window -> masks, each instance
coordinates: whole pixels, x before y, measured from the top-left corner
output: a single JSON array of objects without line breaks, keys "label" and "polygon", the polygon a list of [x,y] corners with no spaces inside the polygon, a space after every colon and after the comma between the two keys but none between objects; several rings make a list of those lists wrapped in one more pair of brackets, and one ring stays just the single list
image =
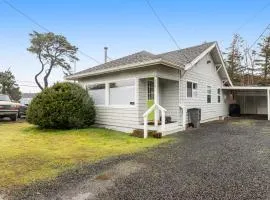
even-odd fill
[{"label": "window", "polygon": [[221,101],[221,89],[219,87],[217,90],[217,100],[219,104]]},{"label": "window", "polygon": [[109,101],[110,105],[134,105],[135,103],[135,81],[133,80],[123,80],[125,81],[120,81],[114,82],[109,84]]},{"label": "window", "polygon": [[10,101],[10,99],[8,95],[0,94],[0,101]]},{"label": "window", "polygon": [[211,103],[211,86],[207,86],[207,103]]},{"label": "window", "polygon": [[93,84],[95,85],[91,85],[87,86],[87,91],[88,89],[89,94],[92,98],[95,104],[98,105],[105,105],[105,84]]},{"label": "window", "polygon": [[197,97],[197,87],[198,87],[197,83],[191,82],[188,81],[187,84],[187,97]]},{"label": "window", "polygon": [[148,100],[154,100],[154,80],[148,80],[147,86],[148,88]]}]

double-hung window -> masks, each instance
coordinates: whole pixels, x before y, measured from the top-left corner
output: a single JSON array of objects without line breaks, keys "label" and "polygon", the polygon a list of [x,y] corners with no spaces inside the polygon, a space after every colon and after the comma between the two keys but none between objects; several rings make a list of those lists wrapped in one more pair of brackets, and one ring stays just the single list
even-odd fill
[{"label": "double-hung window", "polygon": [[220,103],[221,103],[221,89],[219,87],[217,90],[217,102]]},{"label": "double-hung window", "polygon": [[109,84],[109,104],[112,105],[135,105],[135,80],[123,80],[119,81],[113,82]]},{"label": "double-hung window", "polygon": [[148,100],[154,100],[154,80],[150,79],[149,79],[147,85],[148,94],[147,92],[148,95]]},{"label": "double-hung window", "polygon": [[211,86],[207,86],[207,103],[211,103]]},{"label": "double-hung window", "polygon": [[187,97],[191,98],[193,97],[197,97],[197,94],[198,84],[193,82],[188,81],[187,84]]}]

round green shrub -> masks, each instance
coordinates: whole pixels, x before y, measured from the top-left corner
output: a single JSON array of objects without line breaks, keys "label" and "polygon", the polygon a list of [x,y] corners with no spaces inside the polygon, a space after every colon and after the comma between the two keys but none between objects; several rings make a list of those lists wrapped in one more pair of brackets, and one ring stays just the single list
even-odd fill
[{"label": "round green shrub", "polygon": [[87,91],[77,84],[68,82],[62,83],[57,83],[51,87],[45,89],[34,98],[30,104],[27,111],[27,121],[32,124],[37,125],[42,128],[65,129],[78,128],[82,128],[87,127],[93,124],[95,120],[95,110],[94,103]]}]

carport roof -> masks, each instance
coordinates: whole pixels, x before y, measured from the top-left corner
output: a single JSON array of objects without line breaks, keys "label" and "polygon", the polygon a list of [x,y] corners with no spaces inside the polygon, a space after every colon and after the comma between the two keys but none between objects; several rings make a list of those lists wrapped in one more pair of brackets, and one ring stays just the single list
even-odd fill
[{"label": "carport roof", "polygon": [[231,87],[224,87],[221,89],[230,90],[267,90],[269,89],[270,91],[270,86],[235,86]]}]

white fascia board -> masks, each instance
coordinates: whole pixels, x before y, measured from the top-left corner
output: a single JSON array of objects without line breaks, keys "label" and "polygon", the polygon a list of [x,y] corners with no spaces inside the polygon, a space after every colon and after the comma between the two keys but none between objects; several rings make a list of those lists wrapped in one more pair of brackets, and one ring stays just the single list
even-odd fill
[{"label": "white fascia board", "polygon": [[266,90],[270,89],[270,87],[261,87],[257,86],[259,87],[253,86],[235,86],[231,87],[222,87],[223,90]]},{"label": "white fascia board", "polygon": [[222,64],[224,70],[228,80],[231,86],[233,86],[233,84],[230,78],[225,65],[222,54],[221,53],[220,49],[217,43],[215,45],[218,51],[218,53],[220,57]]},{"label": "white fascia board", "polygon": [[87,77],[90,76],[97,75],[114,72],[120,71],[128,69],[132,69],[139,68],[143,67],[148,66],[159,64],[162,64],[173,68],[180,69],[179,66],[170,62],[162,60],[160,57],[159,59],[155,59],[150,61],[138,63],[131,64],[120,66],[115,67],[101,70],[94,71],[86,73],[75,75],[71,75],[64,78],[67,80],[75,80],[81,78]]},{"label": "white fascia board", "polygon": [[216,43],[215,43],[212,45],[203,52],[193,60],[189,63],[185,65],[185,70],[189,70],[191,68],[197,63],[212,50],[216,45]]}]

